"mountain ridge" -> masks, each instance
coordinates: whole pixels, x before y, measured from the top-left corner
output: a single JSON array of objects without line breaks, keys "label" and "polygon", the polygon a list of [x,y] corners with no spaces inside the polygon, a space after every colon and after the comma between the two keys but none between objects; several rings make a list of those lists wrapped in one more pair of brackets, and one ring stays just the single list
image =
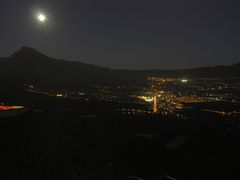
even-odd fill
[{"label": "mountain ridge", "polygon": [[[225,67],[240,66],[240,62],[230,65],[223,65],[209,66],[205,66],[190,68],[172,69],[145,69],[141,70],[133,69],[113,69],[97,65],[85,63],[77,61],[73,61],[61,59],[58,59],[50,57],[33,48],[25,46],[22,46],[19,50],[13,53],[10,57],[13,58],[26,57],[26,55],[31,56],[35,55],[36,56],[41,56],[50,60],[66,61],[68,62],[77,63],[99,67],[112,70],[116,70],[133,71],[178,71],[193,70],[197,69],[214,68]],[[5,58],[9,58],[7,57],[2,57]]]},{"label": "mountain ridge", "polygon": [[0,78],[1,82],[7,82],[11,84],[24,84],[33,83],[45,88],[64,88],[77,89],[88,86],[92,84],[111,85],[124,85],[129,84],[133,85],[138,84],[145,84],[148,76],[159,76],[166,77],[185,78],[208,77],[240,77],[239,73],[240,71],[240,63],[229,66],[225,66],[205,67],[189,69],[173,70],[116,70],[79,62],[52,58],[32,48],[27,47],[23,47],[7,58],[0,58]]},{"label": "mountain ridge", "polygon": [[[209,66],[205,66],[192,68],[174,69],[166,70],[168,69],[147,69],[143,70],[127,69],[113,69],[104,67],[97,65],[91,64],[75,61],[66,60],[62,59],[58,59],[50,57],[33,48],[25,46],[22,46],[19,50],[13,53],[10,57],[10,58],[15,59],[33,57],[33,56],[38,57],[40,57],[45,58],[49,60],[65,61],[68,62],[77,63],[87,65],[104,68],[105,69],[121,71],[121,70],[126,71],[180,71],[193,70],[200,69],[215,68],[219,68],[228,67],[239,66],[240,68],[240,62],[232,65],[223,65]],[[4,58],[9,58],[7,57],[1,57]]]}]

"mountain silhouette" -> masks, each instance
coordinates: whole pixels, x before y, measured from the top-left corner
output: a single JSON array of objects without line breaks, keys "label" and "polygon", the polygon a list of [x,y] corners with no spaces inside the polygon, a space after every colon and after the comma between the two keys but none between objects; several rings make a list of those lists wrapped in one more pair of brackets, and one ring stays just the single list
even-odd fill
[{"label": "mountain silhouette", "polygon": [[105,75],[109,70],[106,68],[75,62],[51,58],[31,48],[26,47],[22,47],[19,51],[15,52],[11,57],[7,58],[2,58],[0,62],[0,67],[1,79],[7,81],[15,83],[21,82],[21,84],[32,83],[40,86],[46,88],[79,88],[85,86],[90,83],[90,84],[95,83],[102,82]]},{"label": "mountain silhouette", "polygon": [[230,66],[205,67],[192,69],[178,70],[147,70],[143,71],[131,70],[114,70],[94,65],[71,61],[62,60],[49,57],[34,49],[27,47],[23,47],[8,58],[0,58],[0,79],[6,86],[11,87],[16,85],[21,86],[25,84],[34,84],[40,87],[52,89],[77,89],[88,86],[91,84],[114,85],[125,84],[145,84],[147,77],[150,76],[177,77],[179,78],[186,77],[192,78],[197,77],[240,77],[240,63]]}]

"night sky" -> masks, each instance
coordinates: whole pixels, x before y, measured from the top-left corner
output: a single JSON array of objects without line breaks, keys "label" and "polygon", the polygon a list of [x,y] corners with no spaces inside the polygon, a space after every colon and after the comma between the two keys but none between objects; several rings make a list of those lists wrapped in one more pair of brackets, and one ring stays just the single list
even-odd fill
[{"label": "night sky", "polygon": [[[171,69],[218,65],[227,65],[240,62],[240,2],[228,0],[222,1],[203,1],[189,0],[191,1],[177,0],[120,0],[48,0],[44,1],[24,0],[0,0],[0,57],[9,56],[22,46],[26,46],[34,48],[52,57],[83,62],[118,69]],[[48,20],[44,23],[39,23],[36,18],[36,14],[40,11],[44,12]]]}]

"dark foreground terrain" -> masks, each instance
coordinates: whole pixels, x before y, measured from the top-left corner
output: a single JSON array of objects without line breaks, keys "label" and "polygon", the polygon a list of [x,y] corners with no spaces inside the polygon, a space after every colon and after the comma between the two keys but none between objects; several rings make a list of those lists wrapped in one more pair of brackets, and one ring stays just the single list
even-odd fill
[{"label": "dark foreground terrain", "polygon": [[42,180],[46,179],[53,180],[68,180],[72,179],[93,180],[114,180],[133,179],[133,177],[140,177],[145,180],[156,180],[165,179],[167,175],[181,180],[190,179],[224,179],[228,180],[235,179],[240,179],[239,168],[238,163],[240,159],[240,145],[239,141],[240,135],[240,131],[237,122],[229,123],[218,117],[207,119],[203,114],[199,115],[195,113],[196,119],[192,120],[168,119],[157,115],[141,116],[133,116],[121,115],[113,110],[120,104],[102,103],[97,102],[89,103],[81,103],[76,101],[43,97],[31,97],[31,102],[26,99],[25,105],[28,101],[29,110],[28,113],[18,117],[4,118],[0,119],[1,126],[0,127],[1,160],[0,179],[13,180],[23,179],[24,180]]}]

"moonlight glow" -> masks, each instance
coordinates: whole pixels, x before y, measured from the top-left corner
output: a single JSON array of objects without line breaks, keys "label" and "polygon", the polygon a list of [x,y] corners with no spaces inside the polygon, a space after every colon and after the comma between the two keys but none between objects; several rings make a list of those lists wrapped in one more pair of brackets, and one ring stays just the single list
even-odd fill
[{"label": "moonlight glow", "polygon": [[40,22],[44,22],[46,20],[46,16],[44,14],[40,14],[38,15],[38,19]]}]

